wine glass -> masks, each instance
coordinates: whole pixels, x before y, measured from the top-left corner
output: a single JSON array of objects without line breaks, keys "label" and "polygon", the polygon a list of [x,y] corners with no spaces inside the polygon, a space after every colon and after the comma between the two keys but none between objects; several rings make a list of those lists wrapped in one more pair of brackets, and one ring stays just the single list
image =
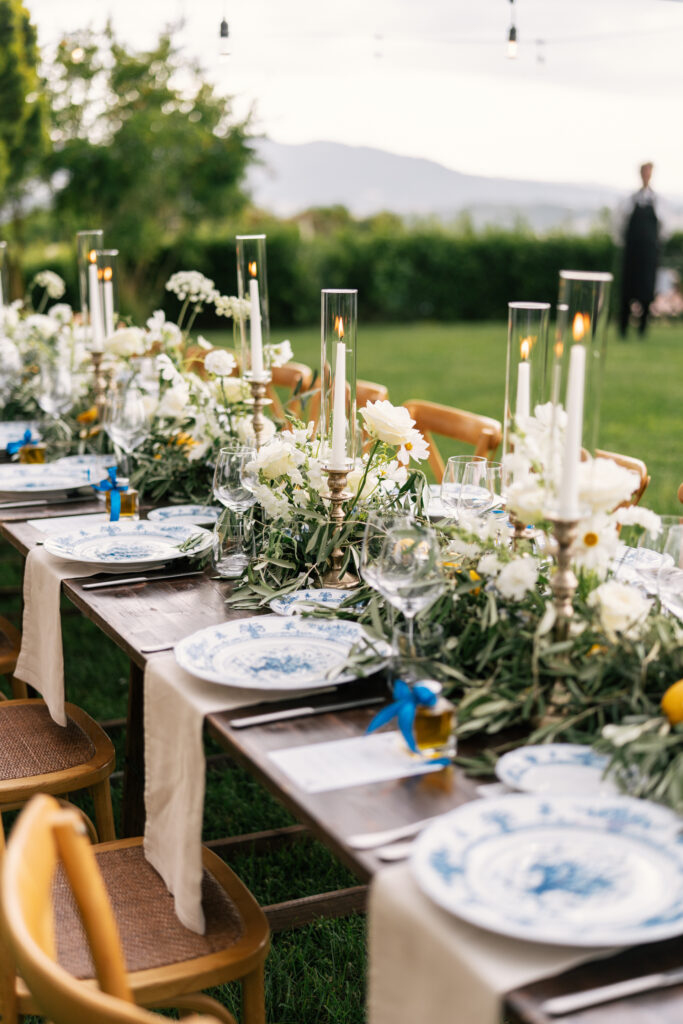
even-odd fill
[{"label": "wine glass", "polygon": [[114,445],[124,453],[124,473],[128,476],[129,466],[129,456],[145,439],[149,432],[149,415],[142,395],[136,388],[127,388],[122,391],[115,391],[109,394],[106,401],[103,420],[104,428]]},{"label": "wine glass", "polygon": [[[221,575],[228,578],[241,576],[250,561],[245,549],[245,514],[257,502],[253,489],[258,480],[258,473],[255,463],[256,451],[254,447],[237,442],[233,442],[220,450],[214,470],[213,491],[215,497],[228,510],[227,523],[219,521],[214,532],[214,566]],[[230,533],[230,543],[228,553],[224,555],[222,549],[222,541],[227,538],[221,533],[226,524]]]},{"label": "wine glass", "polygon": [[445,468],[442,480],[440,494],[442,502],[449,513],[449,517],[457,522],[459,517],[460,509],[460,496],[466,467],[473,464],[486,465],[486,458],[479,456],[456,455],[449,458]]},{"label": "wine glass", "polygon": [[501,477],[501,465],[478,460],[469,462],[464,467],[458,501],[458,517],[465,513],[477,516],[483,516],[494,507],[499,500]]},{"label": "wine glass", "polygon": [[407,640],[410,653],[414,648],[414,620],[416,615],[430,607],[443,591],[445,585],[441,565],[441,549],[437,535],[431,528],[415,524],[395,526],[388,532],[374,570],[374,585],[391,605],[402,612],[407,624]]},{"label": "wine glass", "polygon": [[64,364],[57,362],[45,362],[40,368],[40,389],[37,397],[38,403],[43,411],[53,418],[58,419],[72,407],[74,399],[72,375]]},{"label": "wine glass", "polygon": [[379,589],[376,583],[376,571],[377,563],[388,535],[391,530],[397,527],[409,527],[414,521],[408,513],[389,513],[378,511],[368,514],[362,543],[360,565],[360,573],[363,579],[375,589]]},{"label": "wine glass", "polygon": [[683,524],[669,527],[663,549],[663,557],[657,575],[657,589],[659,598],[663,606],[683,621]]}]

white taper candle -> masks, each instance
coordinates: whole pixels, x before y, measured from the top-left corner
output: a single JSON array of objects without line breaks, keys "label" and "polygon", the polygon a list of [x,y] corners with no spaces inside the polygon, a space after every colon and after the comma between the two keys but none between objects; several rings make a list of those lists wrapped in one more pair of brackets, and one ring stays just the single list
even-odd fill
[{"label": "white taper candle", "polygon": [[330,469],[343,470],[347,469],[346,448],[346,347],[344,341],[339,340],[336,347],[336,359],[332,411],[332,431]]},{"label": "white taper candle", "polygon": [[262,378],[264,374],[262,340],[260,305],[258,281],[252,277],[249,282],[250,298],[250,334],[251,368],[252,376],[257,379]]},{"label": "white taper candle", "polygon": [[104,330],[102,307],[100,300],[100,290],[97,265],[91,262],[88,267],[89,281],[89,300],[92,342],[92,351],[97,352],[103,352]]},{"label": "white taper candle", "polygon": [[581,457],[586,350],[582,344],[575,343],[571,348],[566,403],[567,419],[562,477],[560,482],[558,514],[561,519],[570,520],[579,517],[579,466]]}]

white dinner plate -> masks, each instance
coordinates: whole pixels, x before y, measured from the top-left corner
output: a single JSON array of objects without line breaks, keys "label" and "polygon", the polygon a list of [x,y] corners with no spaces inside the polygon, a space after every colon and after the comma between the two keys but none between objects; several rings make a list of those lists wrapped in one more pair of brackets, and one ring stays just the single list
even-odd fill
[{"label": "white dinner plate", "polygon": [[148,521],[179,522],[202,526],[214,526],[222,511],[221,507],[196,504],[183,504],[157,508],[148,512]]},{"label": "white dinner plate", "polygon": [[106,455],[98,454],[78,454],[61,457],[53,465],[69,470],[76,468],[85,472],[89,477],[90,482],[97,484],[107,477],[107,469],[117,465],[116,455],[110,454]]},{"label": "white dinner plate", "polygon": [[431,900],[454,915],[493,932],[536,942],[574,946],[626,946],[659,940],[683,933],[683,843],[680,817],[660,805],[627,797],[593,799],[578,797],[541,797],[521,794],[470,802],[438,820],[418,838],[410,865],[418,885]]},{"label": "white dinner plate", "polygon": [[290,616],[294,614],[299,614],[303,611],[311,610],[313,605],[318,605],[329,608],[337,608],[353,591],[349,590],[326,588],[318,589],[303,589],[274,599],[269,602],[269,606],[274,613],[283,616]]},{"label": "white dinner plate", "polygon": [[27,430],[31,431],[31,440],[40,440],[39,426],[37,421],[19,420],[17,421],[6,421],[0,422],[0,448],[5,449],[8,444],[22,440]]},{"label": "white dinner plate", "polygon": [[[271,691],[300,691],[358,678],[357,670],[343,671],[343,667],[353,646],[370,640],[361,626],[354,622],[343,620],[304,619],[299,616],[267,616],[229,622],[198,631],[175,645],[176,659],[182,668],[194,675],[212,682],[235,687]],[[373,642],[378,658],[377,668],[389,652],[388,645]]]},{"label": "white dinner plate", "polygon": [[[184,524],[151,523],[147,521],[121,520],[117,522],[101,523],[49,536],[43,544],[46,550],[60,558],[111,567],[119,566],[133,568],[166,562],[203,552],[211,546],[212,534],[200,528]],[[193,537],[199,537],[198,544],[189,551],[180,550],[181,544]]]},{"label": "white dinner plate", "polygon": [[52,495],[60,495],[67,491],[91,486],[87,470],[77,467],[63,467],[54,462],[50,464],[22,464],[0,465],[0,496],[31,496],[48,497]]},{"label": "white dinner plate", "polygon": [[612,780],[602,778],[609,760],[607,756],[595,752],[590,746],[564,743],[521,746],[503,755],[496,764],[496,774],[501,781],[513,789],[535,794],[588,796],[605,795],[618,795],[619,789]]}]

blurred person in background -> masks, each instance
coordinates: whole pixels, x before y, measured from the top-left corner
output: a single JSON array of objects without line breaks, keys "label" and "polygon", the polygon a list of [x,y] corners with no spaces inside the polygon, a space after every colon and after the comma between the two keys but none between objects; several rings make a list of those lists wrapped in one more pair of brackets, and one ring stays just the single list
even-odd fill
[{"label": "blurred person in background", "polygon": [[619,324],[621,337],[626,338],[631,317],[634,316],[637,322],[638,333],[641,338],[645,335],[650,307],[655,295],[655,285],[660,242],[664,234],[661,205],[661,201],[650,186],[653,164],[647,161],[640,168],[642,187],[623,204],[618,213],[617,242],[623,246],[623,254]]}]

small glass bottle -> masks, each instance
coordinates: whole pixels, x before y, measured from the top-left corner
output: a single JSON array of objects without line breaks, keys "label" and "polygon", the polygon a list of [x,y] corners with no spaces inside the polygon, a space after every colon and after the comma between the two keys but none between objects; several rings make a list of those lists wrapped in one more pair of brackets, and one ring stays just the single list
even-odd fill
[{"label": "small glass bottle", "polygon": [[25,464],[44,464],[46,461],[46,454],[47,446],[43,441],[38,443],[23,445],[19,450],[19,462]]},{"label": "small glass bottle", "polygon": [[[120,518],[132,519],[139,520],[139,502],[138,491],[129,486],[127,490],[123,491],[119,491],[120,501]],[[112,492],[108,489],[105,496],[105,506],[108,513],[111,514],[111,496]],[[127,480],[123,479],[119,481],[119,485],[124,486],[127,484]]]},{"label": "small glass bottle", "polygon": [[418,705],[414,723],[414,735],[417,747],[424,757],[453,757],[456,752],[456,742],[454,733],[455,719],[455,706],[442,695],[442,684],[433,680],[420,680],[418,685],[426,688],[436,695],[436,701],[432,706]]}]

